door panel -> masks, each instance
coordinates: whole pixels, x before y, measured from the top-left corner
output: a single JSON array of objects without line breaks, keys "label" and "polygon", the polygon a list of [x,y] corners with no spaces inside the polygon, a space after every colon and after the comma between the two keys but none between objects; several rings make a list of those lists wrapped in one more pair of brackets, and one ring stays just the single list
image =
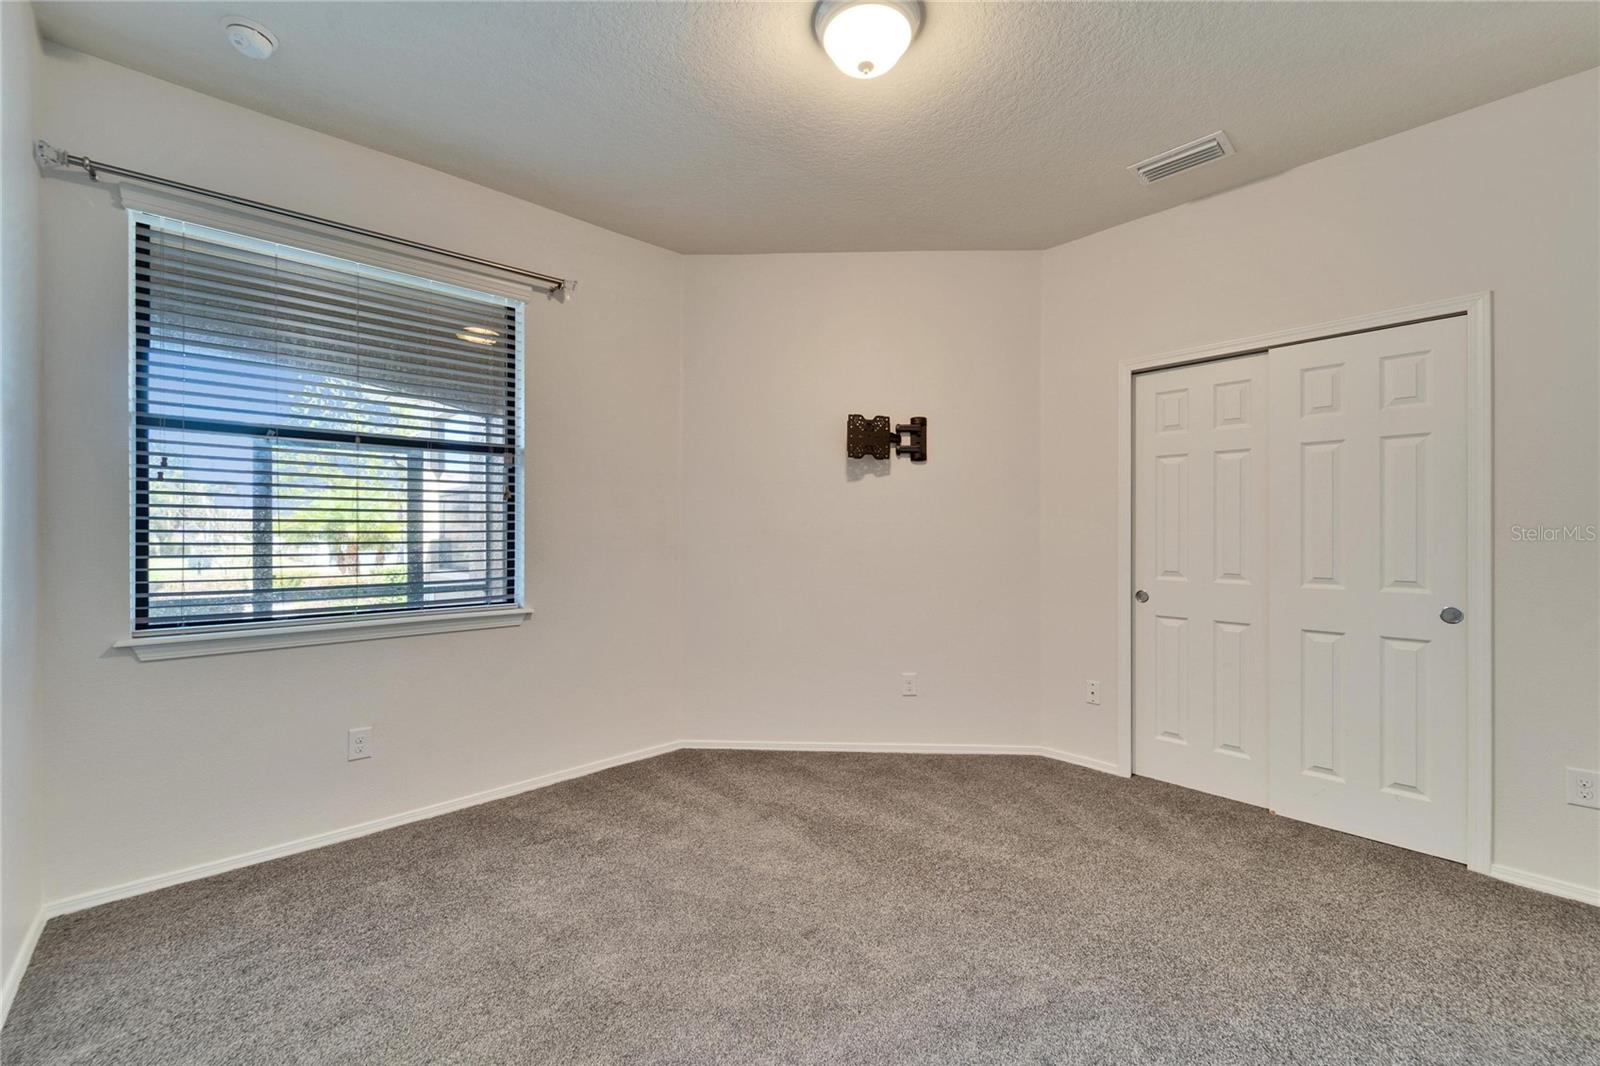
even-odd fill
[{"label": "door panel", "polygon": [[1445,624],[1439,612],[1465,603],[1466,319],[1458,317],[1281,348],[1269,353],[1271,410],[1268,446],[1271,452],[1271,742],[1270,805],[1280,814],[1452,859],[1465,858],[1465,654],[1467,625]]},{"label": "door panel", "polygon": [[1150,598],[1135,607],[1134,768],[1137,773],[1259,805],[1266,803],[1266,492],[1267,386],[1264,355],[1256,355],[1142,374],[1135,381],[1135,582]]}]

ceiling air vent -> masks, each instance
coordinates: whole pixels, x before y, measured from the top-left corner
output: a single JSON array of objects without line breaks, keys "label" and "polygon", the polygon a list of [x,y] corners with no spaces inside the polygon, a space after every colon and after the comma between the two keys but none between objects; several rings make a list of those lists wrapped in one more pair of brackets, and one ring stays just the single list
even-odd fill
[{"label": "ceiling air vent", "polygon": [[1218,131],[1212,134],[1161,153],[1127,168],[1133,171],[1141,183],[1150,184],[1178,173],[1213,161],[1235,153],[1225,133]]}]

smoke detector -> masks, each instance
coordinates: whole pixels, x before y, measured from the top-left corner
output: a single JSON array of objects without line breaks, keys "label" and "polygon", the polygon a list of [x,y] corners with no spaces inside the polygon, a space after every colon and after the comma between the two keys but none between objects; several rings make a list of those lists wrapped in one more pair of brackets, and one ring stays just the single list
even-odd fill
[{"label": "smoke detector", "polygon": [[241,54],[252,59],[263,60],[271,56],[278,47],[277,38],[263,26],[251,20],[240,18],[230,18],[224,21],[225,34],[230,44]]},{"label": "smoke detector", "polygon": [[1234,154],[1234,150],[1225,133],[1218,130],[1212,134],[1168,150],[1129,167],[1141,183],[1150,184],[1178,173]]}]

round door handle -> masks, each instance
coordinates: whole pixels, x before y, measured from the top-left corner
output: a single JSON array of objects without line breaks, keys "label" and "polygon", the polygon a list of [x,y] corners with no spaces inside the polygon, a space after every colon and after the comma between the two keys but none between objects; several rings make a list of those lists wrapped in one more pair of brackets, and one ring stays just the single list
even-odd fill
[{"label": "round door handle", "polygon": [[1148,602],[1149,598],[1149,594],[1144,590],[1141,589],[1136,591],[1135,596],[1136,601],[1142,604]]},{"label": "round door handle", "polygon": [[1464,616],[1463,612],[1459,609],[1455,607],[1447,607],[1441,611],[1440,616],[1441,620],[1448,624],[1458,624],[1463,620]]}]

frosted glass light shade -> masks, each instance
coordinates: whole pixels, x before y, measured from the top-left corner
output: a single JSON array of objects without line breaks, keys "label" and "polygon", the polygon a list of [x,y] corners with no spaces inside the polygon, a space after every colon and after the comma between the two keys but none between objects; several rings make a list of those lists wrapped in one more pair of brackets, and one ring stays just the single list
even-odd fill
[{"label": "frosted glass light shade", "polygon": [[907,50],[920,24],[921,16],[920,5],[899,0],[825,0],[817,8],[814,25],[817,36],[827,54],[842,72],[856,79],[875,79],[890,70]]}]

